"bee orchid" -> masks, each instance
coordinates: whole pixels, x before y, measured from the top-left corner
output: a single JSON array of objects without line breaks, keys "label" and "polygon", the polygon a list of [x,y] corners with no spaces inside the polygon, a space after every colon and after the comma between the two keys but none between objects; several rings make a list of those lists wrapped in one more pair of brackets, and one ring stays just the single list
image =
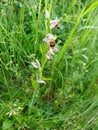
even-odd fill
[{"label": "bee orchid", "polygon": [[54,45],[54,47],[50,47],[49,51],[46,53],[46,58],[50,60],[51,58],[52,60],[52,55],[56,54],[54,53],[59,51],[58,50]]},{"label": "bee orchid", "polygon": [[56,18],[55,20],[51,20],[50,23],[50,29],[54,28],[55,26],[58,30],[60,28],[59,25],[59,20]]},{"label": "bee orchid", "polygon": [[50,33],[49,33],[45,36],[47,37],[43,39],[43,41],[48,43],[50,46],[54,46],[55,44],[55,40],[58,38]]},{"label": "bee orchid", "polygon": [[51,58],[52,60],[52,55],[54,55],[53,50],[50,48],[48,52],[46,54],[46,58],[50,60]]}]

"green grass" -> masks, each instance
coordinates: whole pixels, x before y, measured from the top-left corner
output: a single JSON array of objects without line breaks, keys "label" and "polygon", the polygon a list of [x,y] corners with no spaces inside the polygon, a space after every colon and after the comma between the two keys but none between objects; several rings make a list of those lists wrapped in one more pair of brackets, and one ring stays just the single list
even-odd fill
[{"label": "green grass", "polygon": [[[98,130],[98,0],[74,0],[70,1],[66,0],[25,0],[3,0],[0,3],[0,130]],[[49,31],[49,30],[45,16],[45,9],[48,9],[51,14],[51,19],[60,18],[60,29],[54,29],[50,31],[57,36],[56,44],[59,50],[59,52],[54,55],[52,60],[47,60],[45,55],[49,47],[42,40]],[[39,60],[41,64],[42,69],[39,73],[32,65],[31,62],[36,60],[35,59]],[[35,79],[35,78],[38,73],[45,79],[47,85],[38,84]]]}]

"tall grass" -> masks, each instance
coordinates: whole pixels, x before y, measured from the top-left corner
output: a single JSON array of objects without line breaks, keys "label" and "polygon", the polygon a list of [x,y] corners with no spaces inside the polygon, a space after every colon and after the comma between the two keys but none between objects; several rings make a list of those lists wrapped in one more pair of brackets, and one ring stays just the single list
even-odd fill
[{"label": "tall grass", "polygon": [[[15,129],[16,130],[49,130],[53,129],[60,130],[98,130],[98,44],[97,46],[98,40],[98,12],[98,4],[97,0],[86,1],[82,0],[72,0],[71,2],[67,0],[53,0],[28,0],[30,1],[24,0],[19,1],[17,0],[12,1],[10,0],[3,0],[0,3],[0,129],[7,130],[5,129],[11,130]],[[51,19],[60,18],[60,29],[58,30],[55,29],[50,32],[56,34],[58,38],[56,42],[59,52],[54,55],[52,60],[47,60],[45,56],[48,49],[47,45],[43,43],[43,39],[48,32],[47,23],[45,17],[45,10],[48,9],[51,15]],[[33,86],[32,81],[37,74],[37,72],[31,64],[35,59],[39,59],[42,66],[43,76],[46,81],[46,85],[38,85],[36,88],[36,82]]]}]

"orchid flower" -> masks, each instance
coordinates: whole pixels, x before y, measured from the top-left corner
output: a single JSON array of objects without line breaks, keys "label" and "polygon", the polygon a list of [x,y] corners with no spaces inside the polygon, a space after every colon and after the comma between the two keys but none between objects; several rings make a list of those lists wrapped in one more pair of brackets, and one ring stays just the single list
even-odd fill
[{"label": "orchid flower", "polygon": [[48,43],[50,46],[51,42],[56,42],[54,41],[58,38],[50,33],[49,33],[45,36],[47,37],[43,39],[43,41]]},{"label": "orchid flower", "polygon": [[51,20],[50,23],[50,27],[51,29],[55,27],[58,29],[59,29],[59,20],[56,18],[55,20]]},{"label": "orchid flower", "polygon": [[52,58],[51,54],[47,52],[46,57],[48,60],[52,59]]},{"label": "orchid flower", "polygon": [[43,80],[39,78],[38,77],[37,75],[36,79],[39,84],[45,84],[47,83]]},{"label": "orchid flower", "polygon": [[46,58],[50,60],[51,58],[52,60],[52,54],[53,56],[55,52],[58,52],[58,49],[54,46],[55,47],[50,47],[49,51],[46,53]]},{"label": "orchid flower", "polygon": [[33,68],[40,68],[41,67],[40,63],[36,58],[36,62],[32,62],[31,64],[35,67]]},{"label": "orchid flower", "polygon": [[46,55],[46,58],[50,60],[51,58],[52,60],[52,55],[54,55],[53,50],[50,48]]}]

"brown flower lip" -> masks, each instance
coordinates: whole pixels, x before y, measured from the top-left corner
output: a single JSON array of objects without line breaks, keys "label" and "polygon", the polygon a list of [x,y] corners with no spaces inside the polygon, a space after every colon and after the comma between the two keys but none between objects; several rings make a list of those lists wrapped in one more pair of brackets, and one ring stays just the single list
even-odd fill
[{"label": "brown flower lip", "polygon": [[50,47],[54,47],[55,45],[55,41],[50,41]]},{"label": "brown flower lip", "polygon": [[58,23],[55,27],[58,29],[60,29],[60,25],[59,27]]}]

